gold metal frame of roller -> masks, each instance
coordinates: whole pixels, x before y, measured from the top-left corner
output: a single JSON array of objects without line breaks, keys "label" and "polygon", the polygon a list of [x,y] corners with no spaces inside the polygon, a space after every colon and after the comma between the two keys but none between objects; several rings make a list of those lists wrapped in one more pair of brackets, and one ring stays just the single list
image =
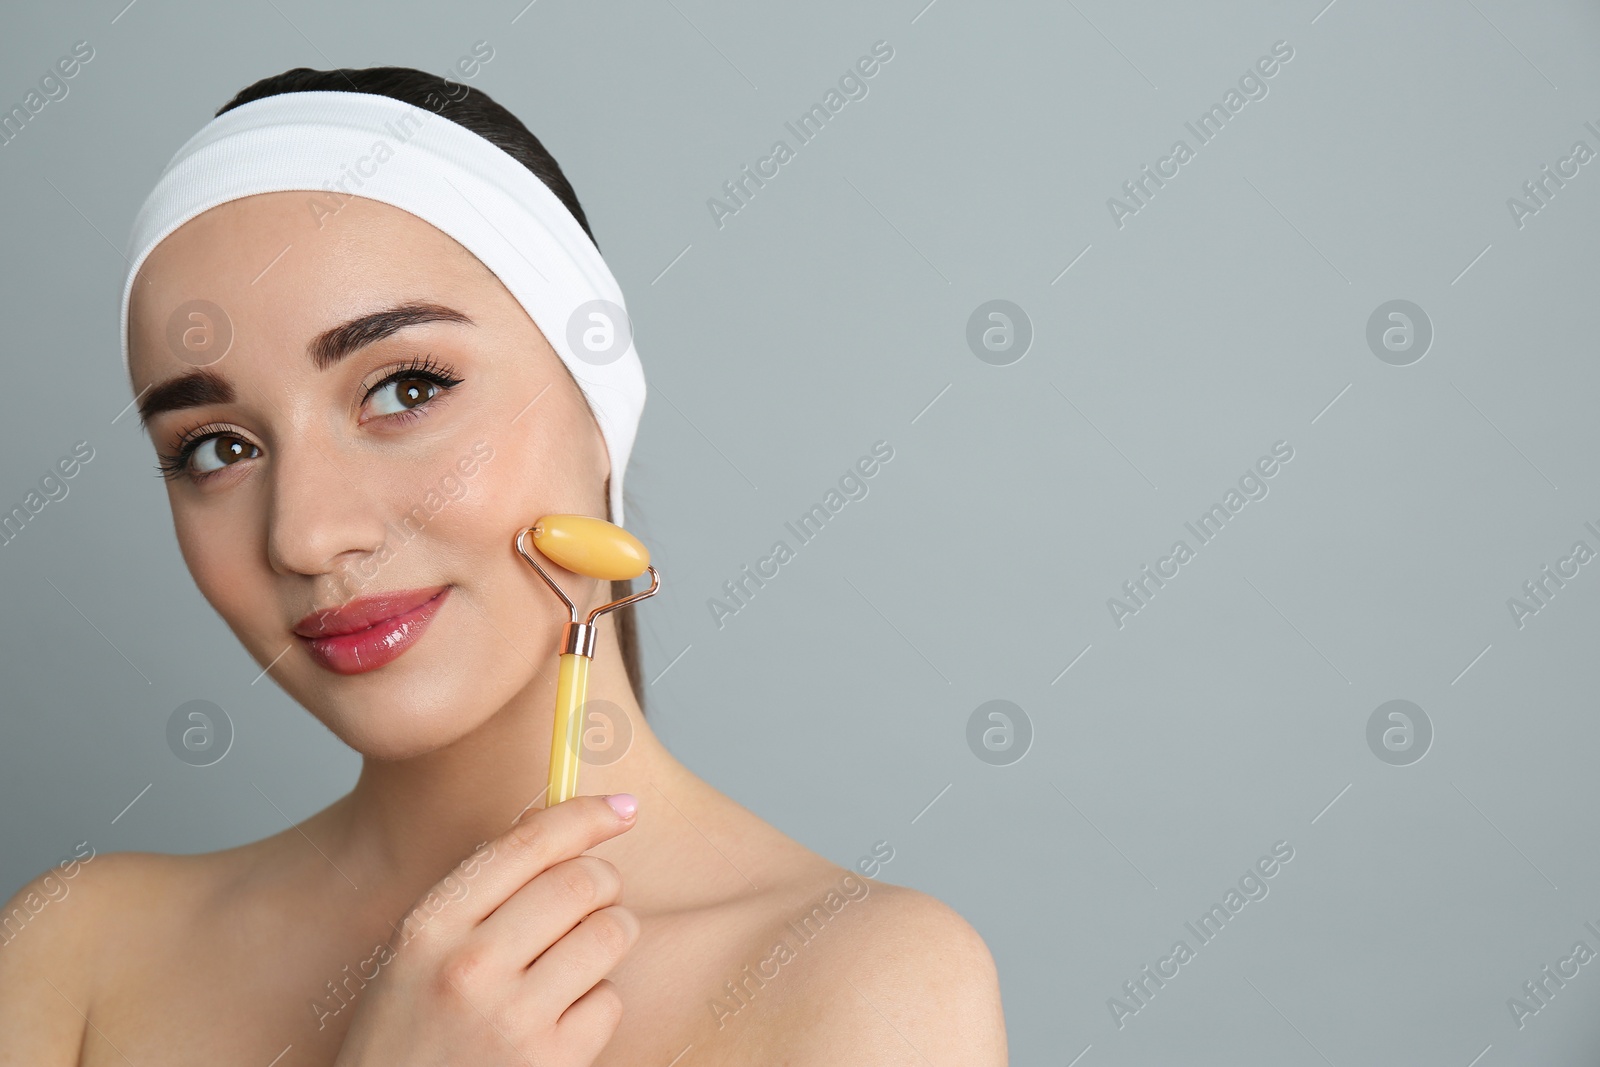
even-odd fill
[{"label": "gold metal frame of roller", "polygon": [[[514,540],[517,552],[534,568],[566,606],[571,615],[562,632],[546,808],[576,796],[583,708],[586,699],[588,670],[596,640],[595,620],[602,614],[652,595],[660,588],[660,577],[643,545],[626,530],[604,520],[582,515],[550,515],[519,531]],[[539,547],[542,554],[569,571],[604,580],[628,580],[647,571],[653,576],[650,588],[593,609],[585,621],[579,621],[577,607],[525,547],[523,538],[532,533],[536,544],[543,539],[551,543]]]}]

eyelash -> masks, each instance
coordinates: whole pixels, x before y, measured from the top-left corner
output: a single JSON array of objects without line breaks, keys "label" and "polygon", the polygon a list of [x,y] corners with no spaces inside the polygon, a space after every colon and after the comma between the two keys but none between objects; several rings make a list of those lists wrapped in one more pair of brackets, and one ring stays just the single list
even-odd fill
[{"label": "eyelash", "polygon": [[[426,380],[440,387],[441,391],[415,407],[405,411],[380,416],[403,424],[418,417],[421,409],[464,380],[456,375],[449,365],[436,363],[430,355],[419,359],[413,358],[372,386],[362,397],[361,404],[365,405],[378,390],[397,381],[410,380]],[[225,424],[209,423],[184,432],[172,454],[158,454],[157,474],[167,480],[175,480],[187,474],[191,455],[208,439],[235,433]],[[190,475],[197,482],[204,481],[219,470]]]}]

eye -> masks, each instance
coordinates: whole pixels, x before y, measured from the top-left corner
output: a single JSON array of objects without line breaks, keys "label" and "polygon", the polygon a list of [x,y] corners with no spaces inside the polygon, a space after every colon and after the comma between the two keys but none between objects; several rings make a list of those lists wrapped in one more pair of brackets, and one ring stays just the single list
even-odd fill
[{"label": "eye", "polygon": [[197,482],[202,481],[223,468],[245,459],[253,459],[261,454],[260,449],[223,424],[206,424],[187,432],[179,441],[173,454],[158,454],[158,473],[170,481],[187,475]]},{"label": "eye", "polygon": [[[363,405],[373,405],[376,416],[393,418],[399,424],[420,416],[419,409],[463,381],[450,367],[435,362],[431,357],[409,361],[369,389],[363,398]],[[208,424],[188,431],[179,442],[175,454],[159,456],[158,471],[166,479],[175,480],[187,474],[196,482],[202,481],[226,467],[262,455],[259,448],[223,424]]]},{"label": "eye", "polygon": [[413,360],[393,372],[369,390],[363,400],[364,404],[373,404],[377,416],[404,416],[424,406],[440,394],[459,384],[463,379],[454,374],[450,367],[436,363],[431,356],[418,360]]},{"label": "eye", "polygon": [[403,378],[392,379],[376,387],[369,396],[369,402],[376,404],[376,414],[395,414],[421,406],[440,392],[443,388],[430,378],[412,376]]},{"label": "eye", "polygon": [[188,454],[190,466],[199,474],[207,474],[244,459],[254,458],[260,454],[260,449],[242,438],[231,434],[222,433],[202,439],[191,447]]}]

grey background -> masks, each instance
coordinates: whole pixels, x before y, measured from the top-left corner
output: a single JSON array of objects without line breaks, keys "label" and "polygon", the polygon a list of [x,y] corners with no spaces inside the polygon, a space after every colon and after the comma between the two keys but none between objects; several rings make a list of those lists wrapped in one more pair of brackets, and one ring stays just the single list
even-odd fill
[{"label": "grey background", "polygon": [[[347,790],[358,760],[260,673],[197,592],[176,548],[165,500],[118,365],[116,326],[127,228],[163,162],[241,86],[292,66],[408,65],[442,73],[482,39],[495,55],[473,80],[524,120],[569,172],[627,297],[652,390],[628,480],[631,526],[656,552],[665,587],[642,614],[650,715],[672,750],[708,780],[806,844],[847,866],[884,839],[896,850],[881,876],[945,899],[981,931],[998,960],[1014,1063],[1581,1064],[1600,1053],[1600,961],[1591,963],[1519,1030],[1506,1001],[1600,923],[1600,860],[1594,828],[1600,563],[1591,563],[1519,630],[1506,601],[1600,522],[1595,480],[1592,235],[1600,218],[1600,161],[1589,164],[1519,229],[1505,203],[1600,121],[1592,3],[991,3],[956,0],[754,6],[693,0],[329,6],[294,0],[235,5],[120,0],[10,12],[0,42],[0,102],[9,108],[80,38],[96,56],[0,155],[6,270],[0,500],[8,507],[80,439],[96,456],[0,556],[0,865],[3,894],[87,839],[98,850],[211,851],[278,831]],[[832,523],[720,630],[706,604],[880,439],[896,454]],[[1280,839],[1296,850],[1269,887],[1119,1030],[1107,1004],[1220,896]],[[895,57],[720,230],[705,204],[881,38]],[[1295,458],[1120,630],[1105,605],[1280,439]],[[1295,56],[1136,216],[1114,226],[1108,202],[1279,41]],[[223,705],[238,731],[227,758],[201,770],[173,758],[163,734],[171,710],[193,698]],[[1366,344],[1367,317],[1392,298],[1419,303],[1436,331],[1426,358],[1402,368],[1380,361]],[[1436,731],[1425,759],[1392,767],[1367,747],[1368,716],[1396,697],[1421,705]],[[1018,303],[1036,332],[1024,359],[992,367],[966,346],[967,317],[992,298]],[[968,717],[996,698],[1021,706],[1035,735],[1021,761],[993,767],[967,747]]]}]

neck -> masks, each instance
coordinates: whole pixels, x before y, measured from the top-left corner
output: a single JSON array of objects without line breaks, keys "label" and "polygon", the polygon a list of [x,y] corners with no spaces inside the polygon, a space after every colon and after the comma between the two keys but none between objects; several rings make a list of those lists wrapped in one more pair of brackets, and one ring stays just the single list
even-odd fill
[{"label": "neck", "polygon": [[[483,843],[498,838],[517,820],[544,807],[554,711],[556,667],[554,661],[513,699],[473,732],[439,750],[405,760],[365,760],[354,790],[317,817],[327,821],[323,847],[331,862],[366,893],[373,886],[390,908],[407,906]],[[587,699],[611,717],[613,747],[582,760],[578,788],[580,794],[634,793],[641,802],[639,826],[593,850],[624,869],[633,868],[644,876],[630,892],[630,903],[649,908],[652,888],[664,902],[675,886],[669,874],[673,834],[682,833],[670,812],[706,812],[716,794],[667,752],[643,716],[622,662],[611,614],[603,616],[588,680]]]}]

